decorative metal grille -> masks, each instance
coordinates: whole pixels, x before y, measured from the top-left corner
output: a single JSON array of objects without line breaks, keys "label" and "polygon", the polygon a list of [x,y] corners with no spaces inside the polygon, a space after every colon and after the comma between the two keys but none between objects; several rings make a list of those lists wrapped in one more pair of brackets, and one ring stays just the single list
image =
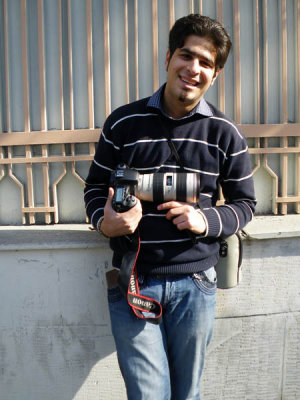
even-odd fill
[{"label": "decorative metal grille", "polygon": [[154,0],[85,0],[0,0],[0,91],[0,195],[3,181],[9,179],[18,190],[23,224],[37,224],[36,215],[41,214],[46,224],[59,222],[59,205],[57,191],[69,168],[74,178],[83,185],[89,163],[92,159],[105,117],[117,106],[150,94],[164,82],[163,64],[168,29],[177,18],[190,12],[199,12],[221,20],[233,38],[233,52],[224,71],[220,74],[217,85],[208,93],[208,98],[237,122],[248,138],[249,150],[253,160],[254,178],[259,189],[267,182],[271,186],[267,196],[258,189],[259,213],[300,213],[300,207],[300,73],[300,0],[253,0],[249,1],[229,0],[170,1]]}]

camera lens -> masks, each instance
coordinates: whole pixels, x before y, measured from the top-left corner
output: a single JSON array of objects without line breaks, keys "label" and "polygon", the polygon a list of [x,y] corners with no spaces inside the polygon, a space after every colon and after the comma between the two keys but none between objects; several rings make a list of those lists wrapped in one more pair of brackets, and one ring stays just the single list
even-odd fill
[{"label": "camera lens", "polygon": [[155,174],[150,174],[140,175],[137,187],[135,191],[135,195],[142,200],[157,202],[159,203],[174,200],[185,202],[197,202],[198,200],[200,185],[200,178],[199,174],[193,173],[157,173]]}]

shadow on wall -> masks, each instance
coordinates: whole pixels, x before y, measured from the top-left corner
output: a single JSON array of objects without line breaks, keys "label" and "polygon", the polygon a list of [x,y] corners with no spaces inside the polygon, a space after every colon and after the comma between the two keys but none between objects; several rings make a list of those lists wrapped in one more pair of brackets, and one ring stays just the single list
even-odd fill
[{"label": "shadow on wall", "polygon": [[[1,399],[24,400],[118,399],[125,398],[123,384],[119,372],[115,355],[115,346],[111,335],[106,296],[105,272],[109,267],[111,257],[110,251],[103,247],[95,232],[89,232],[89,235],[96,235],[99,242],[99,247],[76,248],[76,231],[73,239],[72,246],[68,246],[68,240],[59,248],[35,249],[39,234],[43,246],[43,236],[39,230],[31,230],[22,235],[27,239],[20,243],[20,250],[1,251],[0,272],[0,387]],[[21,233],[16,230],[9,233],[19,235],[21,240]],[[5,248],[10,248],[7,240]],[[66,236],[71,232],[67,230]]]}]

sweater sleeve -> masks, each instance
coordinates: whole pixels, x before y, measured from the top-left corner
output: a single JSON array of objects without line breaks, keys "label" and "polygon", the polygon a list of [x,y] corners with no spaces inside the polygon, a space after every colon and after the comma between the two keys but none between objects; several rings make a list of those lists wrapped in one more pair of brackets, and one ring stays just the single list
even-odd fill
[{"label": "sweater sleeve", "polygon": [[107,120],[103,128],[98,144],[95,156],[90,168],[89,173],[86,179],[84,191],[84,198],[87,215],[91,224],[97,229],[99,220],[103,217],[105,204],[108,196],[108,190],[111,173],[115,168],[115,166],[118,162],[120,152],[120,148],[113,141],[111,137],[111,131],[109,125],[109,120]]},{"label": "sweater sleeve", "polygon": [[239,136],[235,135],[235,139],[229,144],[225,154],[224,161],[221,165],[220,172],[219,183],[221,187],[225,201],[224,205],[207,208],[201,211],[206,221],[207,227],[206,237],[227,237],[245,227],[248,222],[253,218],[256,203],[254,189],[254,185],[250,160],[246,139],[239,132]]}]

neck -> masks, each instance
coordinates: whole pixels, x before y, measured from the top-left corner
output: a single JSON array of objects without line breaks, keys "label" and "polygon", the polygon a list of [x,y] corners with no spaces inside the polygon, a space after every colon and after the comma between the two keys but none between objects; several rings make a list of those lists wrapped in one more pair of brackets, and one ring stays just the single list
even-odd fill
[{"label": "neck", "polygon": [[164,90],[163,94],[162,95],[162,106],[165,113],[174,119],[180,119],[186,116],[195,108],[197,104],[189,102],[184,96],[174,97],[174,95],[170,95],[167,90]]},{"label": "neck", "polygon": [[[168,101],[165,96],[164,96],[162,100],[162,105],[164,110],[166,114],[175,119],[179,119],[182,118],[188,114],[193,109],[187,105],[185,105],[183,101],[179,99],[176,101]],[[182,102],[179,105],[178,102]]]}]

